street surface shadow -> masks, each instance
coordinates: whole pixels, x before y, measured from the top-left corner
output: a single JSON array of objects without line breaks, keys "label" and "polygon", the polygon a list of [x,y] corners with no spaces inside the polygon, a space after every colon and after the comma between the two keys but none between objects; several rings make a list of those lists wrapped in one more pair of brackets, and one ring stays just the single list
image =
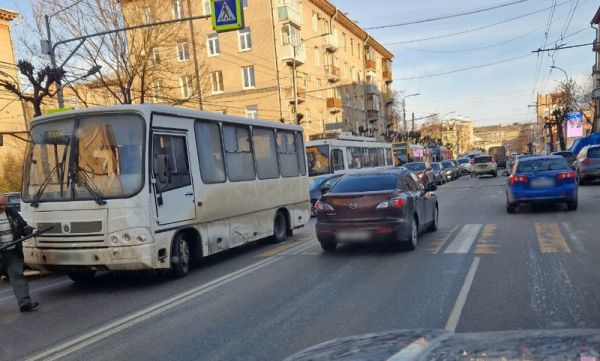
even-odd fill
[{"label": "street surface shadow", "polygon": [[333,252],[329,253],[323,252],[323,255],[329,257],[368,256],[395,256],[400,254],[409,253],[404,245],[400,243],[358,243],[354,244],[339,244],[337,249]]},{"label": "street surface shadow", "polygon": [[519,205],[515,213],[541,214],[548,213],[554,213],[563,211],[567,211],[567,205],[560,203],[553,204],[552,202],[547,204],[522,205]]}]

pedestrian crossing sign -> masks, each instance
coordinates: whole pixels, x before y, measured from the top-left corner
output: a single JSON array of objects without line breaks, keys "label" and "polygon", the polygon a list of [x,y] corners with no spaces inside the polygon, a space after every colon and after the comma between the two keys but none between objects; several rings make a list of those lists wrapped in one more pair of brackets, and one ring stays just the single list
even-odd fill
[{"label": "pedestrian crossing sign", "polygon": [[243,19],[242,0],[210,0],[211,6],[211,14],[213,29],[218,32],[221,32],[241,29],[243,26]]}]

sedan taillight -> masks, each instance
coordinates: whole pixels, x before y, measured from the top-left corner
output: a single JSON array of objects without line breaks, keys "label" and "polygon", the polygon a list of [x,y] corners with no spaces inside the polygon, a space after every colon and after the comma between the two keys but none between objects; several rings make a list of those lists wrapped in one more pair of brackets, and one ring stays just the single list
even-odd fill
[{"label": "sedan taillight", "polygon": [[397,208],[402,208],[406,201],[402,198],[395,198],[390,200],[382,202],[377,205],[376,209],[385,209],[394,208],[399,209]]},{"label": "sedan taillight", "polygon": [[521,175],[512,175],[509,177],[509,181],[511,185],[517,183],[527,183],[528,181],[528,177]]},{"label": "sedan taillight", "polygon": [[330,205],[324,202],[318,201],[315,204],[314,209],[315,207],[315,211],[334,211],[334,208]]},{"label": "sedan taillight", "polygon": [[559,181],[567,179],[575,179],[575,177],[576,177],[574,172],[570,171],[570,172],[559,173],[557,176],[557,178]]}]

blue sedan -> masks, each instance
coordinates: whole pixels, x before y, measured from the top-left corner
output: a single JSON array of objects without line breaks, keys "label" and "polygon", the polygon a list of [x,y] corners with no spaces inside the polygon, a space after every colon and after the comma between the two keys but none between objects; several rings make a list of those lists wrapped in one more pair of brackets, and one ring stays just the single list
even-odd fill
[{"label": "blue sedan", "polygon": [[572,211],[576,210],[578,205],[578,186],[576,180],[576,176],[563,157],[559,156],[534,156],[519,159],[513,169],[513,173],[509,176],[506,189],[507,203],[507,213],[514,213],[518,205],[523,204],[546,203],[567,203],[568,210]]}]

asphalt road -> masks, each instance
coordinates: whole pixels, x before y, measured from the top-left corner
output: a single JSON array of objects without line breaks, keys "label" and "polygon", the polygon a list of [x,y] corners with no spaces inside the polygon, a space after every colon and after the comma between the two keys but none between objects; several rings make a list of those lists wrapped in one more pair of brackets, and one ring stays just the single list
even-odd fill
[{"label": "asphalt road", "polygon": [[600,185],[580,187],[579,210],[567,213],[566,207],[521,208],[517,214],[506,214],[503,177],[472,179],[464,177],[439,188],[440,224],[438,232],[422,234],[415,252],[402,252],[383,246],[363,245],[341,246],[335,254],[324,254],[314,237],[314,223],[295,233],[293,240],[280,245],[254,244],[211,258],[181,281],[145,274],[100,275],[92,285],[76,285],[63,276],[52,276],[34,280],[30,284],[33,296],[41,304],[38,312],[19,314],[8,283],[0,283],[0,359],[133,360],[280,360],[309,346],[338,337],[396,329],[448,329],[460,332],[531,329],[600,328],[600,257],[599,220]]}]

